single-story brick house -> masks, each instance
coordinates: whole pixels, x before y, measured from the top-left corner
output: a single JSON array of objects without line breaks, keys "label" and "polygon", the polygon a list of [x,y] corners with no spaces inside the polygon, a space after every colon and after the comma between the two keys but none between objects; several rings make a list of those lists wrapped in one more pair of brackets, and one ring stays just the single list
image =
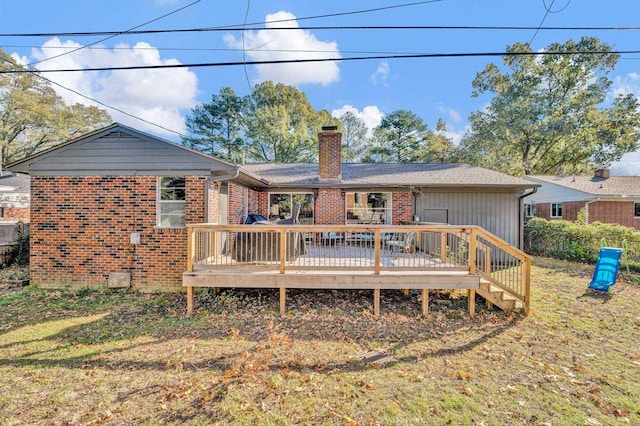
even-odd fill
[{"label": "single-story brick house", "polygon": [[463,225],[479,225],[515,246],[520,246],[522,227],[522,198],[539,184],[480,168],[461,164],[340,164],[341,133],[330,127],[319,134],[319,162],[315,164],[232,164],[169,142],[114,122],[109,126],[8,165],[12,171],[29,174],[31,179],[31,282],[43,286],[80,285],[131,285],[142,290],[181,290],[182,274],[186,270],[187,236],[185,224],[206,222],[225,224],[242,223],[248,214],[257,213],[270,218],[286,218],[296,203],[301,205],[299,218],[302,223],[325,224],[365,223],[401,224],[415,220]]},{"label": "single-story brick house", "polygon": [[640,176],[611,176],[608,169],[598,169],[593,176],[557,176],[535,175],[526,176],[525,179],[540,185],[537,192],[525,198],[525,217],[540,217],[548,220],[561,219],[572,221],[576,220],[581,209],[585,211],[588,224],[597,221],[604,223],[614,223],[634,228],[640,231]]}]

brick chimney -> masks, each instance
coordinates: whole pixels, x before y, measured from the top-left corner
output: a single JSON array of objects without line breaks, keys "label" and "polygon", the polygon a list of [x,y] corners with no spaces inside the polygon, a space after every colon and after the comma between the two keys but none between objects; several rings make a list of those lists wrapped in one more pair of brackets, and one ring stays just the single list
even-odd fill
[{"label": "brick chimney", "polygon": [[595,171],[595,177],[607,179],[610,177],[610,170],[607,168],[600,168]]},{"label": "brick chimney", "polygon": [[342,134],[337,131],[337,126],[327,126],[322,128],[322,132],[318,134],[319,146],[319,179],[326,181],[337,181],[341,180],[341,142]]}]

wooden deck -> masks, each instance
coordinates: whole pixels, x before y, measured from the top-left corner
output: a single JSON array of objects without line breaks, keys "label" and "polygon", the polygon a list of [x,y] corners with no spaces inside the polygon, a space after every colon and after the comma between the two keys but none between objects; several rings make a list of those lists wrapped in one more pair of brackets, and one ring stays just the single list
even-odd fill
[{"label": "wooden deck", "polygon": [[[380,314],[380,290],[422,290],[422,311],[425,316],[428,312],[429,290],[461,289],[467,291],[469,296],[468,310],[472,316],[475,311],[475,296],[476,292],[492,303],[506,309],[513,308],[517,302],[528,312],[528,256],[477,227],[427,226],[381,226],[219,225],[202,224],[189,226],[188,270],[183,274],[183,284],[187,289],[188,314],[193,311],[195,295],[194,289],[199,287],[276,288],[280,289],[280,311],[284,314],[286,307],[286,288],[331,289],[373,289],[374,314]],[[392,243],[404,240],[415,242],[409,247]],[[502,304],[501,300],[506,298],[510,301]]]}]

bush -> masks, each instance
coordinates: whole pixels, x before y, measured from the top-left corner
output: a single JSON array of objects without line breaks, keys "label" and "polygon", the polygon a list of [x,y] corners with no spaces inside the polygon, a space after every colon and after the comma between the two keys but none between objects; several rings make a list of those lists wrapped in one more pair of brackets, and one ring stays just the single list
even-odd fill
[{"label": "bush", "polygon": [[633,228],[615,224],[605,224],[598,222],[591,224],[585,224],[560,220],[549,221],[539,218],[533,218],[526,223],[524,228],[525,244],[525,250],[530,254],[574,261],[595,263],[598,259],[599,249],[604,246],[620,248],[624,249],[623,265],[636,271],[640,271],[640,233]]},{"label": "bush", "polygon": [[25,266],[29,264],[29,244],[30,234],[29,227],[22,224],[16,236],[14,243],[13,255],[14,263],[20,266]]}]

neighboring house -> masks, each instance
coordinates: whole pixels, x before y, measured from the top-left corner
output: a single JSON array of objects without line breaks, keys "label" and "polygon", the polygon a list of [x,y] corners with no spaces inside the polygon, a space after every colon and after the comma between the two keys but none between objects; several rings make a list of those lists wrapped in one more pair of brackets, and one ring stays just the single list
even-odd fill
[{"label": "neighboring house", "polygon": [[301,204],[299,218],[302,223],[317,224],[373,223],[398,224],[414,221],[441,222],[457,225],[479,225],[517,247],[521,240],[522,197],[538,184],[484,169],[458,164],[340,164],[341,136],[334,128],[326,128],[319,135],[319,164],[259,164],[235,165],[163,140],[122,125],[114,124],[9,165],[14,172],[27,173],[31,176],[31,282],[42,286],[89,285],[134,286],[142,290],[180,290],[187,259],[187,232],[184,224],[210,222],[224,224],[241,224],[250,213],[257,213],[274,219],[288,218],[295,204]]},{"label": "neighboring house", "polygon": [[30,179],[28,175],[22,174],[17,174],[2,170],[0,170],[0,221],[18,221],[29,222],[30,191]]},{"label": "neighboring house", "polygon": [[562,219],[572,221],[576,220],[581,209],[585,211],[588,224],[597,221],[604,223],[614,223],[634,228],[640,231],[640,176],[610,176],[608,169],[598,169],[594,176],[526,176],[525,179],[541,185],[537,192],[525,198],[525,217],[539,217],[547,219]]}]

